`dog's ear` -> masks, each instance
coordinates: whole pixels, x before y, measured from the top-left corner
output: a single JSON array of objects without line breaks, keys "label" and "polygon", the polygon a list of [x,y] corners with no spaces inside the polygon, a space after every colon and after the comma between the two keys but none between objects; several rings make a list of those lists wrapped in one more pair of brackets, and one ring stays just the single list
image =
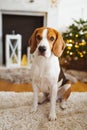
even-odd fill
[{"label": "dog's ear", "polygon": [[56,40],[53,45],[53,53],[58,57],[60,57],[62,54],[65,47],[65,43],[63,39],[61,34],[59,32],[55,31],[56,35]]},{"label": "dog's ear", "polygon": [[38,29],[36,29],[31,36],[29,40],[30,52],[31,54],[35,52],[33,51],[35,51],[37,47],[36,34]]}]

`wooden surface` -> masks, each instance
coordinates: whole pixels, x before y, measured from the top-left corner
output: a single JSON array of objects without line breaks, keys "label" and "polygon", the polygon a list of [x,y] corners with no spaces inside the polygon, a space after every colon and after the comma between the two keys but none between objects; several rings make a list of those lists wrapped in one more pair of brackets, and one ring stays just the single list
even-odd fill
[{"label": "wooden surface", "polygon": [[24,92],[28,91],[32,91],[32,87],[31,84],[13,84],[9,82],[1,80],[0,81],[0,91],[10,91],[21,92],[26,91]]},{"label": "wooden surface", "polygon": [[[6,81],[0,80],[0,91],[10,91],[21,92],[25,92],[30,91],[28,92],[32,91],[32,85],[30,84],[13,84]],[[72,91],[77,92],[87,92],[87,84],[79,82],[77,83],[72,85]]]},{"label": "wooden surface", "polygon": [[77,83],[72,85],[72,91],[77,92],[87,92],[87,83],[77,82]]}]

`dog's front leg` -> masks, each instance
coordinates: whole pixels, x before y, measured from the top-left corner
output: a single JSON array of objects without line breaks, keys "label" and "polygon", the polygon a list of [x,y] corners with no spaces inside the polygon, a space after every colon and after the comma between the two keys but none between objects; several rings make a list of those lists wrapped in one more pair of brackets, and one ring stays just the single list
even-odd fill
[{"label": "dog's front leg", "polygon": [[34,97],[33,106],[33,110],[31,111],[36,112],[37,111],[38,103],[38,95],[39,91],[38,87],[34,86],[33,85]]},{"label": "dog's front leg", "polygon": [[57,116],[56,118],[56,105],[57,91],[57,85],[53,85],[51,89],[50,96],[51,100],[50,98],[51,102],[50,100],[50,109],[49,120],[56,120]]}]

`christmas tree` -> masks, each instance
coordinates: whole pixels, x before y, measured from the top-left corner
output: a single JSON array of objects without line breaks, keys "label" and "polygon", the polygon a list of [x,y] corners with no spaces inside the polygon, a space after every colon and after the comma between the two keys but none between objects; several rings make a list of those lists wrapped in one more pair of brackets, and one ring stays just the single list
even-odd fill
[{"label": "christmas tree", "polygon": [[68,27],[67,31],[62,34],[63,36],[63,38],[66,44],[66,48],[65,49],[62,57],[66,59],[64,61],[69,64],[69,62],[74,61],[81,59],[85,59],[87,63],[87,21],[80,19],[77,21],[78,20],[74,20],[74,23]]}]

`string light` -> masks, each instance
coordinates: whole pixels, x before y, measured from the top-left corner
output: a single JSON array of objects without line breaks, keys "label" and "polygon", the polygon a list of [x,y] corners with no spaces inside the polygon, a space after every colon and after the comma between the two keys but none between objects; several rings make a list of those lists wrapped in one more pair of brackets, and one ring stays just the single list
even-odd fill
[{"label": "string light", "polygon": [[69,51],[67,51],[67,54],[69,54]]},{"label": "string light", "polygon": [[83,51],[83,54],[86,54],[86,51]]},{"label": "string light", "polygon": [[72,47],[68,46],[68,50],[71,50],[71,48]]},{"label": "string light", "polygon": [[75,37],[78,37],[78,34],[76,34]]},{"label": "string light", "polygon": [[70,55],[73,55],[73,52],[70,52]]}]

